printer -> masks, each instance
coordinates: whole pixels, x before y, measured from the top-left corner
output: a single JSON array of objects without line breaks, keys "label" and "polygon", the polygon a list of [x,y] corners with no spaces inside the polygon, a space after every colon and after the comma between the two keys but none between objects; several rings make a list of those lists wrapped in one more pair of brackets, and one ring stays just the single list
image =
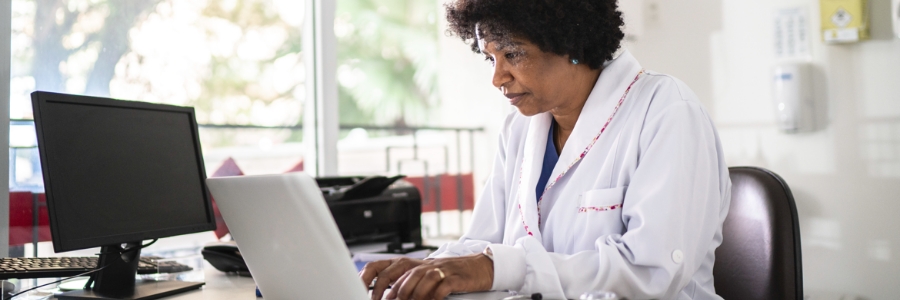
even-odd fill
[{"label": "printer", "polygon": [[386,252],[401,253],[422,249],[421,212],[421,196],[417,188],[408,182],[401,179],[403,176],[386,177],[382,176],[352,176],[348,177],[325,177],[316,179],[329,208],[344,239],[348,246],[377,243],[387,243]]}]

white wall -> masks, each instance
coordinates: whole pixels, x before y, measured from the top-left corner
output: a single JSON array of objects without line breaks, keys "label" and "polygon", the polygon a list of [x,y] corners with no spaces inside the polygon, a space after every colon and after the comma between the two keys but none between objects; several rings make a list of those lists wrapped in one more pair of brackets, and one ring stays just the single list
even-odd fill
[{"label": "white wall", "polygon": [[[629,47],[647,68],[673,74],[688,83],[704,101],[712,113],[722,138],[729,165],[752,165],[768,168],[783,176],[793,191],[798,206],[802,238],[805,291],[815,299],[838,299],[844,295],[851,299],[896,299],[900,293],[900,251],[900,218],[895,217],[900,209],[900,98],[900,39],[891,38],[888,0],[870,0],[873,40],[850,45],[824,45],[819,37],[818,0],[674,0],[659,3],[659,18],[653,26],[645,24],[643,36]],[[814,67],[814,89],[823,123],[820,130],[811,133],[787,134],[778,131],[775,125],[769,77],[771,68],[775,61],[772,44],[773,16],[775,9],[797,6],[807,9],[812,40],[810,61]],[[643,0],[646,4],[657,0]]]},{"label": "white wall", "polygon": [[643,2],[641,15],[644,23],[640,34],[635,41],[626,42],[626,47],[640,62],[645,69],[674,75],[689,85],[708,108],[712,105],[712,89],[710,50],[709,43],[710,35],[721,27],[721,0],[619,0]]}]

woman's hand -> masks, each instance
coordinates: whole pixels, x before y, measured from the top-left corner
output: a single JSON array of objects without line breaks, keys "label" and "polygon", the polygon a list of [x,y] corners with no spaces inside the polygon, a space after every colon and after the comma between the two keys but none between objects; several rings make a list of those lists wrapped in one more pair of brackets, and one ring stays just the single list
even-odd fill
[{"label": "woman's hand", "polygon": [[373,300],[381,300],[384,292],[389,286],[408,271],[417,266],[427,263],[428,261],[402,257],[389,260],[376,261],[367,263],[359,273],[360,277],[367,288],[373,280],[376,280],[371,295]]},{"label": "woman's hand", "polygon": [[386,297],[390,299],[398,299],[403,300],[414,299],[418,300],[443,299],[452,292],[473,292],[490,290],[493,283],[493,261],[481,254],[467,256],[438,259],[425,262],[407,271],[395,281],[393,287]]}]

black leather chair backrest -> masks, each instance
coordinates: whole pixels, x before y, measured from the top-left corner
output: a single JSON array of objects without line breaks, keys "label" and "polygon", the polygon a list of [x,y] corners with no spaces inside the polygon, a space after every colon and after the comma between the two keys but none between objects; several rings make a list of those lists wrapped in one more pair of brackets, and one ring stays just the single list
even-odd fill
[{"label": "black leather chair backrest", "polygon": [[732,185],[732,195],[730,209],[723,226],[723,242],[716,251],[716,258],[713,272],[716,293],[726,299],[803,299],[800,235],[796,206],[789,187],[778,175],[765,169],[753,167],[733,167],[729,169]]}]

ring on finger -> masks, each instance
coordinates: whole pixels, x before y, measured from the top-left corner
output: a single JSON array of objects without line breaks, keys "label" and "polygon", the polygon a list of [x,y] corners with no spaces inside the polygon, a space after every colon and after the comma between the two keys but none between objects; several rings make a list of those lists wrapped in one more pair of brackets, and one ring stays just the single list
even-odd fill
[{"label": "ring on finger", "polygon": [[439,268],[434,268],[433,270],[437,272],[438,272],[439,275],[441,280],[444,280],[445,279],[445,275],[441,269]]}]

